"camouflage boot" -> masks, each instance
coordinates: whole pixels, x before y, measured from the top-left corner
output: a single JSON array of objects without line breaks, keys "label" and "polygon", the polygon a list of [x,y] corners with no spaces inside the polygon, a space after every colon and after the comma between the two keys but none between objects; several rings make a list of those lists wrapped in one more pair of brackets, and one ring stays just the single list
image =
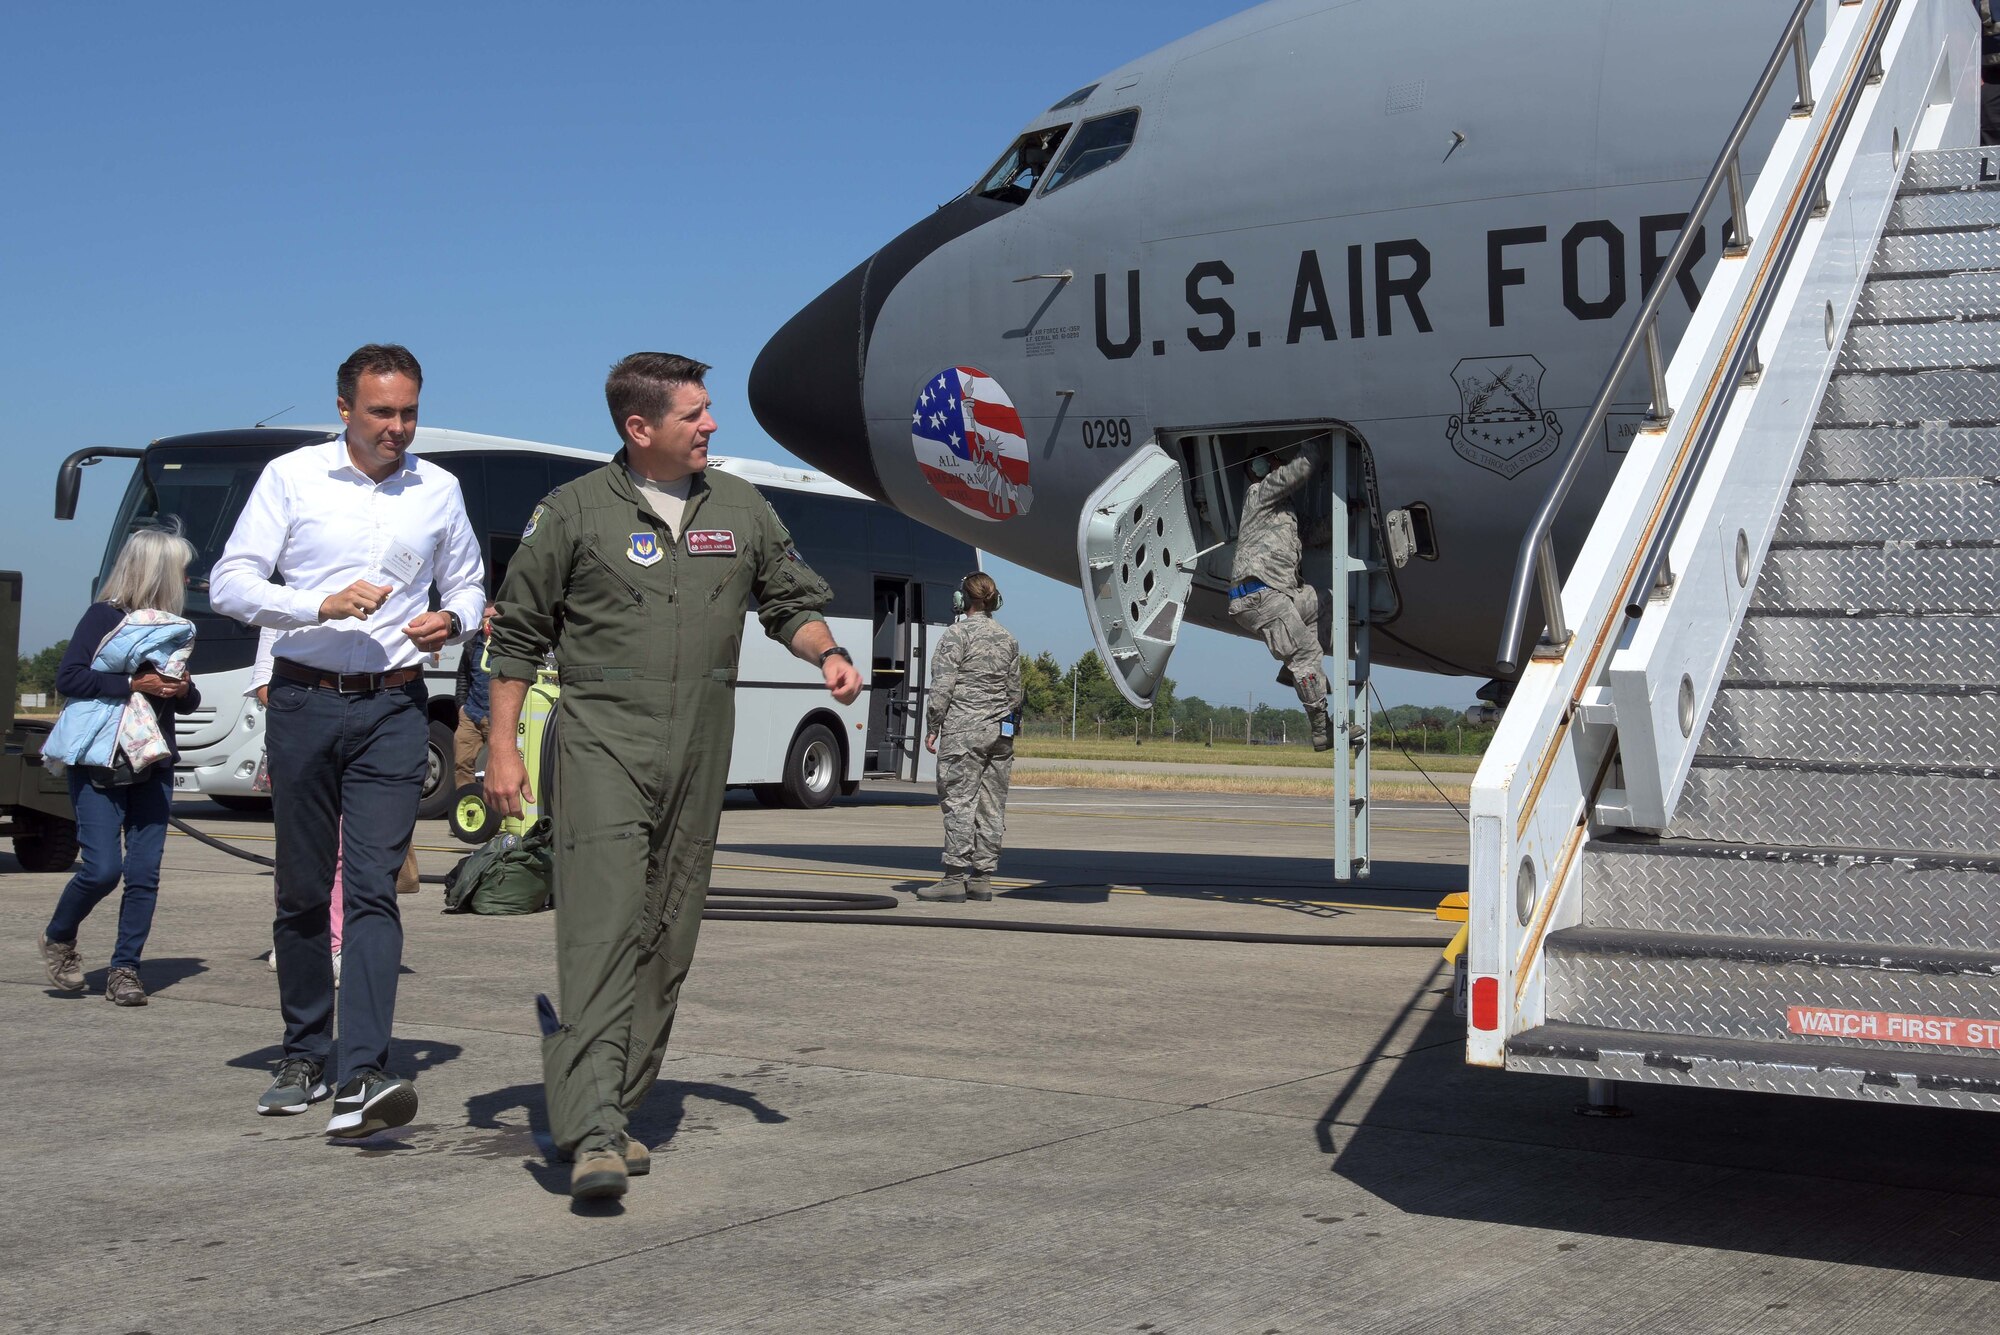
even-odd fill
[{"label": "camouflage boot", "polygon": [[936,882],[914,891],[916,899],[932,902],[964,902],[967,897],[967,877],[962,873],[946,873]]},{"label": "camouflage boot", "polygon": [[1329,716],[1326,706],[1322,704],[1309,706],[1307,711],[1310,720],[1313,749],[1317,752],[1329,751],[1334,744]]}]

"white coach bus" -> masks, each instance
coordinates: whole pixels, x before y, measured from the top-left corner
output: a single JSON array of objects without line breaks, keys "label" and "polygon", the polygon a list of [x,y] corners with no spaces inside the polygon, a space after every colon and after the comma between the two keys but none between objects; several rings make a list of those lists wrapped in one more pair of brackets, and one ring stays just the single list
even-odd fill
[{"label": "white coach bus", "polygon": [[[818,473],[753,460],[715,458],[710,466],[752,482],[772,502],[807,562],[831,584],[830,629],[863,673],[867,687],[853,705],[840,706],[825,693],[821,673],[770,641],[752,619],[745,626],[729,784],[749,788],[766,804],[816,808],[857,789],[864,776],[928,781],[936,763],[920,742],[931,643],[952,618],[951,595],[962,576],[977,568],[978,553]],[[206,579],[264,465],[279,454],[338,435],[330,428],[254,428],[164,437],[143,448],[95,447],[78,450],[60,465],[56,518],[73,519],[83,466],[118,457],[138,460],[107,539],[97,581],[107,574],[126,536],[137,528],[175,516],[198,553],[189,570],[187,613],[198,629],[191,671],[202,687],[203,707],[176,722],[181,755],[174,788],[240,810],[269,804],[252,787],[263,742],[263,711],[246,694],[257,632],[210,610]],[[413,451],[458,476],[491,582],[504,573],[532,509],[549,491],[606,462],[605,454],[566,447],[419,427]],[[443,816],[452,795],[453,736],[461,694],[460,654],[454,646],[428,666],[430,745],[420,815]]]}]

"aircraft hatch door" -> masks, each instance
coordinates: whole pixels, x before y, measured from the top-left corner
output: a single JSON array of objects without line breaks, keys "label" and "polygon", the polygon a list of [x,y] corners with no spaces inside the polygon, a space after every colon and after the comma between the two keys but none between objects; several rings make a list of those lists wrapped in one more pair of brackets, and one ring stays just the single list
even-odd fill
[{"label": "aircraft hatch door", "polygon": [[1188,510],[1181,466],[1155,443],[1149,442],[1092,494],[1082,509],[1078,533],[1080,580],[1099,654],[1120,692],[1137,707],[1150,708],[1177,639],[1192,583],[1197,546]]}]

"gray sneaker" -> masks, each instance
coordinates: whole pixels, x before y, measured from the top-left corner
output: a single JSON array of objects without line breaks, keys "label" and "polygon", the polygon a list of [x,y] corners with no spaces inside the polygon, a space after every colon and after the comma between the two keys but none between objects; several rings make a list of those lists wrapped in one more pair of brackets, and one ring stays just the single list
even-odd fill
[{"label": "gray sneaker", "polygon": [[917,889],[914,893],[917,899],[932,902],[964,902],[967,897],[967,881],[963,873],[948,873],[934,883]]},{"label": "gray sneaker", "polygon": [[267,1116],[286,1116],[306,1112],[311,1104],[326,1099],[332,1092],[322,1079],[323,1064],[304,1058],[293,1058],[281,1061],[272,1084],[258,1102],[257,1113]]},{"label": "gray sneaker", "polygon": [[418,1096],[413,1081],[376,1070],[363,1070],[347,1080],[336,1095],[326,1134],[340,1138],[364,1138],[382,1130],[405,1125],[415,1117],[418,1106]]},{"label": "gray sneaker", "polygon": [[51,942],[45,934],[40,939],[40,951],[50,983],[58,990],[66,992],[81,992],[85,985],[80,956],[74,942],[66,943]]},{"label": "gray sneaker", "polygon": [[128,967],[116,967],[109,970],[105,985],[105,995],[108,1001],[123,1008],[148,1005],[148,996],[136,970]]}]

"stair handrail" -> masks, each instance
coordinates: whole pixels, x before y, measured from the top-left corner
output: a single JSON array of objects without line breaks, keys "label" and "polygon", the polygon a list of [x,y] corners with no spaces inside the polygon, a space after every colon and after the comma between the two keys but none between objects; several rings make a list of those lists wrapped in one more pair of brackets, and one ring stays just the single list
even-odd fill
[{"label": "stair handrail", "polygon": [[1648,428],[1663,428],[1673,414],[1665,383],[1665,364],[1659,345],[1657,315],[1701,233],[1701,221],[1725,184],[1730,192],[1732,236],[1725,238],[1724,256],[1745,255],[1750,244],[1740,164],[1741,147],[1789,58],[1796,72],[1798,94],[1791,115],[1809,116],[1814,108],[1804,25],[1821,0],[1798,0],[1745,108],[1739,116],[1683,224],[1678,239],[1612,363],[1582,428],[1573,436],[1563,468],[1551,486],[1520,544],[1496,660],[1497,675],[1511,678],[1520,665],[1519,649],[1531,584],[1538,586],[1546,629],[1540,643],[1559,653],[1572,638],[1562,610],[1562,578],[1555,555],[1551,531],[1590,453],[1582,445],[1600,429],[1641,346],[1646,351],[1652,396]]}]

